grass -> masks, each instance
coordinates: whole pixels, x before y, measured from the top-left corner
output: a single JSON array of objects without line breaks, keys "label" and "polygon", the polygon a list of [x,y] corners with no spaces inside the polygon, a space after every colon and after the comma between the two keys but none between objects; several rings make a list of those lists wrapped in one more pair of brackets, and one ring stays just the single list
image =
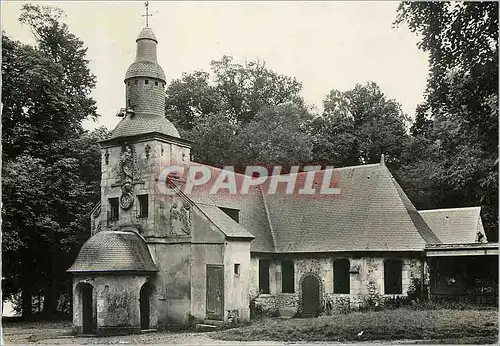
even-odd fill
[{"label": "grass", "polygon": [[295,341],[342,341],[397,340],[434,340],[436,344],[448,340],[452,341],[467,340],[471,343],[496,343],[498,339],[498,310],[431,310],[421,311],[401,308],[394,310],[362,312],[355,312],[343,315],[325,316],[309,319],[267,319],[256,321],[249,326],[219,332],[212,336],[217,339],[226,340],[252,341],[256,340]]}]

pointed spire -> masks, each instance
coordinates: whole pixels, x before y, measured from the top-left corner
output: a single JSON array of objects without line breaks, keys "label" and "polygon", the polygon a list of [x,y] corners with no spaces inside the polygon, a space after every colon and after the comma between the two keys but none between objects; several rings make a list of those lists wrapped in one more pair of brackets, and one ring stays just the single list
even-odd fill
[{"label": "pointed spire", "polygon": [[383,152],[381,155],[380,161],[380,165],[385,166],[385,160]]}]

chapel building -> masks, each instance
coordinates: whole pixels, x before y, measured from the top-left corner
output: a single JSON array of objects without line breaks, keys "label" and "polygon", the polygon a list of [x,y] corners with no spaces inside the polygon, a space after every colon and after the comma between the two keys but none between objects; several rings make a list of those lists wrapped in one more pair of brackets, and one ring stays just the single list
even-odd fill
[{"label": "chapel building", "polygon": [[[187,177],[175,174],[165,181],[174,193],[166,194],[159,178],[165,167],[176,165],[208,167],[215,175],[222,170],[190,161],[191,142],[181,138],[176,128],[165,116],[165,74],[157,59],[157,39],[152,30],[146,26],[138,36],[136,58],[125,73],[126,105],[121,114],[122,118],[108,140],[101,142],[102,160],[101,201],[91,212],[91,236],[83,246],[69,272],[73,274],[73,325],[76,332],[104,334],[168,328],[187,324],[193,320],[216,323],[250,320],[250,306],[258,306],[269,315],[296,316],[314,316],[322,312],[359,308],[375,295],[384,298],[404,297],[427,288],[429,296],[465,296],[471,275],[482,278],[497,274],[498,244],[487,243],[481,220],[479,207],[417,211],[381,158],[381,163],[333,169],[333,175],[341,195],[325,198],[282,194],[266,194],[265,185],[252,188],[248,194],[211,193],[200,186],[188,195],[181,191]],[[236,181],[239,185],[245,177],[236,173]],[[297,174],[297,181],[305,179],[303,174]],[[318,173],[319,181],[327,170]]]}]

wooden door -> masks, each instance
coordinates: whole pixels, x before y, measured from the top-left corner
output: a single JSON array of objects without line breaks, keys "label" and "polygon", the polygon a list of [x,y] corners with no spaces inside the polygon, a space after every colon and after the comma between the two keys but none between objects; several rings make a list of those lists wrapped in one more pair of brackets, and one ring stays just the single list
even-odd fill
[{"label": "wooden door", "polygon": [[223,320],[224,304],[224,269],[223,265],[207,265],[206,268],[206,315],[208,319]]},{"label": "wooden door", "polygon": [[320,288],[318,280],[315,276],[309,275],[302,280],[302,299],[303,315],[309,317],[313,317],[319,312],[320,308]]}]

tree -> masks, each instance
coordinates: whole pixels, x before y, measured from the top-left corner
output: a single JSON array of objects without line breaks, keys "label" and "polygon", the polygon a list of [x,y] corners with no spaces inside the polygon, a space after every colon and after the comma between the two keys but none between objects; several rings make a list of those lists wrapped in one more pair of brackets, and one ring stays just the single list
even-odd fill
[{"label": "tree", "polygon": [[81,122],[87,118],[96,118],[95,102],[90,96],[90,91],[95,85],[95,76],[88,70],[88,62],[85,57],[86,49],[81,41],[68,31],[67,26],[60,21],[63,13],[59,10],[48,7],[25,5],[19,20],[31,28],[37,43],[34,47],[12,40],[3,32],[2,39],[2,75],[3,79],[2,96],[3,107],[2,128],[3,161],[2,170],[2,191],[3,273],[4,299],[21,292],[23,318],[29,318],[32,312],[32,295],[43,295],[43,308],[48,316],[54,317],[58,299],[63,292],[71,294],[67,281],[66,270],[73,260],[89,225],[88,212],[99,196],[100,166],[100,152],[95,140],[106,138],[108,132],[102,129],[89,133],[83,130]]},{"label": "tree", "polygon": [[[439,196],[433,197],[440,207],[455,207],[475,205],[481,205],[488,238],[493,241],[497,240],[498,214],[498,57],[498,2],[419,2],[405,2],[399,6],[396,24],[407,23],[410,29],[420,36],[419,48],[429,53],[430,71],[425,96],[425,101],[417,110],[417,118],[412,131],[414,136],[426,138],[417,141],[426,141],[435,153],[433,164],[434,170],[427,170],[427,177],[438,183]],[[414,170],[421,156],[416,156],[412,162],[408,162],[406,171]]]},{"label": "tree", "polygon": [[228,56],[224,56],[220,61],[212,61],[211,65],[215,80],[216,88],[221,95],[224,102],[224,109],[232,115],[236,121],[243,124],[250,122],[260,109],[266,106],[276,106],[290,102],[297,103],[303,103],[299,94],[302,88],[302,84],[294,78],[279,74],[265,67],[265,62],[259,61],[252,61],[243,65],[233,62],[233,58]]},{"label": "tree", "polygon": [[312,157],[312,138],[306,131],[307,120],[309,120],[309,115],[307,110],[292,103],[282,104],[283,105],[269,106],[261,109],[253,119],[252,121],[245,125],[237,136],[236,141],[237,147],[235,151],[237,154],[239,166],[260,164],[275,165],[280,165],[286,167],[293,165],[303,165],[309,163]]},{"label": "tree", "polygon": [[166,87],[166,108],[167,116],[179,129],[189,131],[200,121],[205,117],[215,114],[222,109],[222,104],[221,96],[217,90],[210,83],[208,73],[201,71],[197,71],[191,74],[183,74],[181,79],[174,80]]},{"label": "tree", "polygon": [[230,119],[226,113],[221,111],[213,115],[199,119],[192,131],[185,132],[187,138],[193,140],[193,144],[191,154],[191,160],[210,165],[221,167],[225,165],[229,165],[234,164],[236,157],[235,152],[237,145],[237,135],[241,130],[241,126]]},{"label": "tree", "polygon": [[[243,165],[260,157],[262,159],[281,156],[286,158],[287,152],[270,154],[269,152],[261,155],[251,154],[241,141],[246,132],[245,140],[257,142],[256,134],[251,131],[264,130],[263,135],[270,134],[271,129],[263,127],[279,125],[276,123],[266,123],[265,117],[258,115],[265,111],[269,117],[279,114],[280,122],[285,115],[281,109],[291,109],[290,122],[297,121],[297,111],[304,117],[310,113],[300,96],[301,84],[294,78],[279,74],[267,68],[264,62],[252,61],[243,65],[234,62],[232,57],[224,56],[219,60],[211,62],[211,74],[201,71],[181,75],[181,79],[172,81],[166,88],[166,116],[177,126],[182,137],[193,140],[192,158],[207,164],[219,165],[232,164]],[[258,125],[254,120],[258,118],[262,124]],[[286,146],[276,146],[285,150]]]},{"label": "tree", "polygon": [[324,100],[324,111],[322,116],[316,118],[311,122],[310,130],[314,137],[314,162],[325,165],[345,166],[379,162],[381,154],[386,154],[388,164],[397,165],[402,152],[402,148],[408,139],[405,125],[408,119],[406,115],[402,112],[400,104],[393,100],[387,99],[376,83],[371,82],[364,85],[357,84],[353,89],[343,92],[332,90]]}]

